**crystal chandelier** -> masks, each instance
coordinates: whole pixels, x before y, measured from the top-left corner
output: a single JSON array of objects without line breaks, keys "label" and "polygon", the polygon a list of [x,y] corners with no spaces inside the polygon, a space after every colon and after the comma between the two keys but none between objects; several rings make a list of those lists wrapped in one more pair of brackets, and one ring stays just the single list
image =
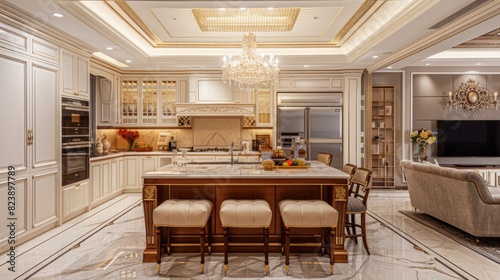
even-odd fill
[{"label": "crystal chandelier", "polygon": [[470,79],[465,83],[461,83],[458,89],[453,95],[451,91],[449,93],[449,99],[447,105],[451,110],[452,108],[456,109],[460,107],[473,111],[482,107],[489,108],[493,108],[498,109],[497,98],[497,91],[493,95],[473,80],[475,79]]},{"label": "crystal chandelier", "polygon": [[224,62],[222,66],[222,78],[225,83],[229,81],[229,85],[233,82],[237,83],[240,89],[248,91],[259,88],[261,86],[269,85],[269,83],[273,84],[277,78],[280,70],[277,65],[279,60],[271,55],[268,57],[257,53],[256,45],[256,37],[254,33],[249,33],[243,36],[242,51],[240,56],[224,56]]}]

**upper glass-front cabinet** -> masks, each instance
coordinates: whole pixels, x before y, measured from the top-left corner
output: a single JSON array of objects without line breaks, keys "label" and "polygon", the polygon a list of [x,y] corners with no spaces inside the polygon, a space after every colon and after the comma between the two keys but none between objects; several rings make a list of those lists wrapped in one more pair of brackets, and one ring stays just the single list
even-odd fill
[{"label": "upper glass-front cabinet", "polygon": [[127,125],[131,125],[174,126],[186,126],[186,121],[183,119],[181,123],[176,116],[176,110],[175,106],[178,93],[178,82],[174,79],[170,80],[158,79],[122,79],[122,97],[121,101],[122,123]]}]

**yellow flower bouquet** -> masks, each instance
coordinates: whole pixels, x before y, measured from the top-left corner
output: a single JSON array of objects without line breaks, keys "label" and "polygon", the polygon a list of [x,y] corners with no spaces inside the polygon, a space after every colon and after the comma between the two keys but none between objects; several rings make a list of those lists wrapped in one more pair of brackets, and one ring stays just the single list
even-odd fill
[{"label": "yellow flower bouquet", "polygon": [[425,161],[426,159],[426,147],[436,142],[437,138],[437,133],[423,128],[412,132],[410,136],[410,141],[413,142],[417,143],[418,147],[418,152],[414,155],[418,156],[421,161]]}]

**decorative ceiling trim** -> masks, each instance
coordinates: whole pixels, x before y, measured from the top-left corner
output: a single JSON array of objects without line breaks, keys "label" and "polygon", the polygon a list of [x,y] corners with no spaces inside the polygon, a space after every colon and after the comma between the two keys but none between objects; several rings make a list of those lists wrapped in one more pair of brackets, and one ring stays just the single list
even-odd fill
[{"label": "decorative ceiling trim", "polygon": [[[127,14],[130,18],[148,37],[142,36],[147,40],[154,46],[162,44],[163,42],[147,25],[134,11],[130,5],[123,0],[114,0],[114,2],[121,10]],[[118,14],[121,14],[106,1],[103,1]],[[126,19],[122,17],[124,21],[128,23],[130,27],[135,29]],[[139,30],[135,30],[140,34]]]},{"label": "decorative ceiling trim", "polygon": [[[170,48],[172,47],[179,48],[208,47],[208,48],[227,47],[234,48],[242,46],[240,42],[211,43],[199,42],[165,42],[160,39],[135,12],[131,6],[124,0],[103,1],[120,16],[124,12],[135,24],[135,26],[129,22],[125,17],[121,16],[126,23],[133,29],[137,31],[144,38],[155,48]],[[363,3],[354,15],[336,36],[333,41],[313,42],[259,42],[259,48],[290,48],[299,46],[311,48],[318,47],[341,47],[337,44],[345,35],[349,33],[349,29],[356,25],[377,1],[378,0],[364,0]],[[110,4],[109,2],[113,2],[123,11],[117,11],[115,6]]]},{"label": "decorative ceiling trim", "polygon": [[[362,18],[373,6],[375,4],[379,1],[376,0],[365,0],[355,13],[351,18],[344,26],[332,41],[331,43],[335,45],[339,45],[338,44],[346,35]],[[383,1],[386,2],[386,0]]]},{"label": "decorative ceiling trim", "polygon": [[250,8],[246,9],[232,8],[225,9],[213,8],[195,8],[191,9],[193,15],[201,31],[206,32],[280,32],[291,31],[294,26],[301,8],[291,7],[284,8]]},{"label": "decorative ceiling trim", "polygon": [[476,38],[473,39],[465,42],[454,47],[455,48],[496,48],[500,47],[500,28],[496,29]]}]

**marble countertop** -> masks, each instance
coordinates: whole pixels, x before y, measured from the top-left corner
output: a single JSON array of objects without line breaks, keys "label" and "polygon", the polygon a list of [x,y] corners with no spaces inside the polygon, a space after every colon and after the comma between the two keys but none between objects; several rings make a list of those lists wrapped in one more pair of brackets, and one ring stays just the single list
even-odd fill
[{"label": "marble countertop", "polygon": [[[121,152],[116,152],[98,155],[91,155],[90,162],[94,162],[99,161],[110,159],[123,156],[172,156],[172,152],[168,151],[149,151],[145,152],[125,151],[119,151]],[[187,152],[188,156],[228,156],[231,154],[228,152],[213,152]],[[259,152],[251,151],[247,152],[239,151],[234,151],[234,156],[259,156]],[[180,157],[182,153],[178,151],[177,156]]]},{"label": "marble countertop", "polygon": [[222,177],[239,178],[287,178],[291,177],[302,178],[321,178],[348,179],[349,175],[340,170],[324,165],[323,163],[312,161],[309,169],[275,169],[271,171],[265,171],[261,164],[236,164],[232,165],[228,164],[188,164],[183,167],[179,167],[172,165],[167,165],[153,171],[147,172],[143,174],[143,178],[154,178],[158,179],[163,178],[218,178]]}]

